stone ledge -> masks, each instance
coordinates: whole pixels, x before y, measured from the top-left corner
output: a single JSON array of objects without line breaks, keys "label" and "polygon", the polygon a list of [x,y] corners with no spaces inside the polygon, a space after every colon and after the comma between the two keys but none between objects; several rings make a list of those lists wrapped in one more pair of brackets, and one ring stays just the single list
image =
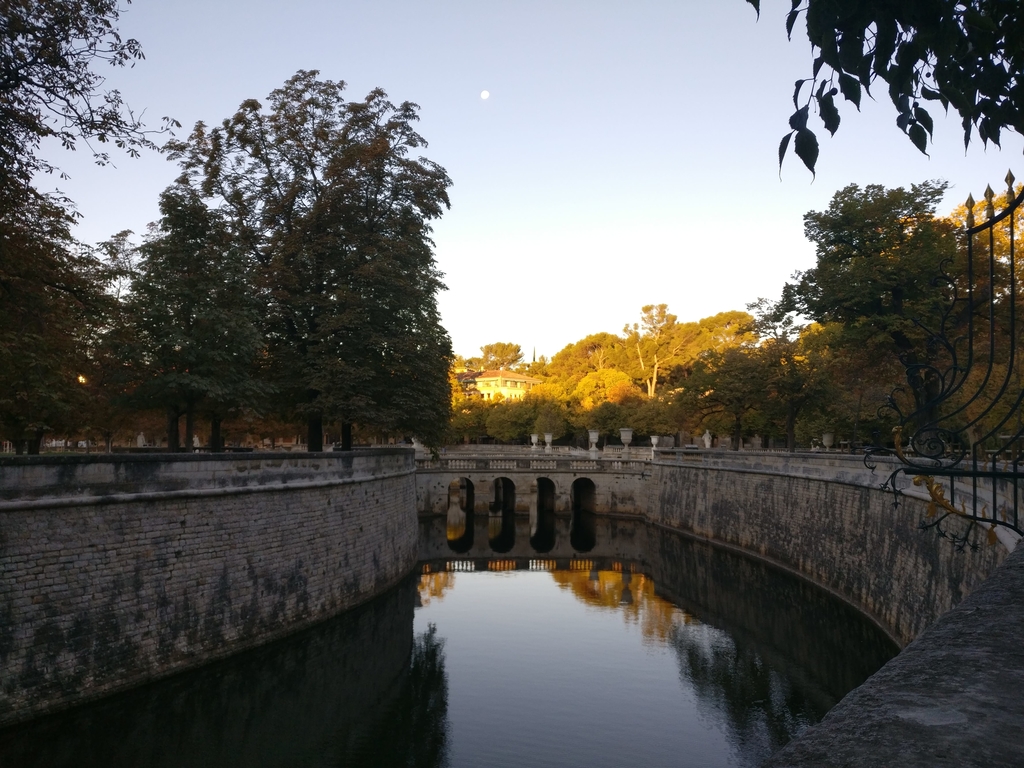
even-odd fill
[{"label": "stone ledge", "polygon": [[765,768],[863,768],[881,766],[908,768],[988,768],[1024,765],[1024,749],[1019,732],[1024,719],[1024,555],[1024,547],[1017,547],[995,573],[954,609],[942,617],[869,680],[848,695],[816,726],[810,728],[770,759]]}]

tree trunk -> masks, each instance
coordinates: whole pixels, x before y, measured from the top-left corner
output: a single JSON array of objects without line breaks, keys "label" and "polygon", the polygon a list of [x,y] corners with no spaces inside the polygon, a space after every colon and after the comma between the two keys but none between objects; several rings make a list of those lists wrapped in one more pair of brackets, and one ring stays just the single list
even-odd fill
[{"label": "tree trunk", "polygon": [[341,426],[341,442],[343,451],[352,451],[352,424],[344,421]]},{"label": "tree trunk", "polygon": [[180,447],[179,425],[180,411],[176,406],[169,406],[167,409],[167,448],[168,452],[177,452]]},{"label": "tree trunk", "polygon": [[737,416],[734,423],[732,451],[739,451],[742,440],[742,426],[741,417]]},{"label": "tree trunk", "polygon": [[211,432],[210,439],[210,451],[214,453],[219,453],[224,451],[223,441],[221,434],[221,426],[222,420],[219,415],[211,416],[210,423]]},{"label": "tree trunk", "polygon": [[795,434],[795,423],[797,414],[797,410],[791,406],[787,408],[786,425],[787,450],[790,452],[795,452],[796,445]]},{"label": "tree trunk", "polygon": [[184,451],[191,453],[194,448],[194,421],[195,417],[194,410],[194,404],[190,402],[186,405],[185,420],[185,438]]},{"label": "tree trunk", "polygon": [[25,453],[26,443],[25,439],[17,439],[12,441],[14,446],[16,456]]},{"label": "tree trunk", "polygon": [[40,451],[42,439],[44,434],[42,430],[37,430],[27,441],[27,453],[30,455],[38,455]]},{"label": "tree trunk", "polygon": [[323,421],[322,414],[318,412],[309,415],[308,419],[307,450],[311,452],[323,452]]}]

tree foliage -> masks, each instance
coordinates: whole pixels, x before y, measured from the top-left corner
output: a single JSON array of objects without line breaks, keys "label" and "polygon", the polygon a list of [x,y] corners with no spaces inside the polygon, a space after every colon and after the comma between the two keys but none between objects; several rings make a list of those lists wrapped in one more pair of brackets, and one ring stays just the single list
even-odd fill
[{"label": "tree foliage", "polygon": [[395,106],[379,88],[358,103],[344,100],[344,83],[319,79],[317,71],[301,71],[270,95],[267,108],[255,100],[244,101],[235,115],[212,130],[200,122],[186,140],[168,143],[172,154],[184,167],[181,182],[193,185],[229,215],[236,240],[255,260],[265,312],[270,361],[283,402],[308,418],[311,445],[318,441],[323,419],[409,432],[431,443],[440,439],[448,419],[450,341],[440,323],[435,294],[444,287],[433,259],[430,223],[447,209],[449,179],[442,167],[426,159],[409,157],[426,143],[413,129],[418,107],[408,102]]},{"label": "tree foliage", "polygon": [[218,424],[232,410],[245,404],[251,407],[263,401],[267,387],[257,380],[257,359],[264,347],[248,263],[230,237],[221,213],[208,208],[192,189],[178,185],[165,190],[160,199],[161,218],[140,250],[140,260],[134,272],[126,319],[133,333],[126,353],[133,363],[135,377],[133,399],[141,405],[166,409],[169,419],[168,445],[177,448],[179,415],[186,414],[186,446],[191,446],[194,416],[200,408]]},{"label": "tree foliage", "polygon": [[[110,153],[91,144],[113,144],[131,155],[154,146],[140,119],[125,105],[118,90],[104,90],[104,77],[95,70],[97,64],[124,66],[144,57],[139,42],[133,39],[122,40],[116,25],[121,12],[115,0],[72,0],[44,2],[37,0],[4,0],[0,5],[0,191],[6,193],[29,186],[33,173],[52,170],[53,166],[36,153],[43,138],[55,137],[65,149],[74,149],[81,139],[89,144],[98,163],[108,163]],[[175,125],[174,121],[164,118],[166,124]]]},{"label": "tree foliage", "polygon": [[[785,24],[790,38],[802,14],[814,55],[811,76],[795,82],[794,112],[779,151],[780,165],[791,141],[798,156],[813,173],[818,154],[817,135],[807,126],[812,105],[826,130],[833,135],[841,123],[835,99],[839,95],[859,109],[862,97],[881,82],[895,108],[897,125],[921,152],[925,152],[933,131],[933,117],[924,102],[936,103],[947,111],[951,108],[961,117],[965,146],[969,144],[975,131],[982,142],[999,145],[1003,130],[1024,133],[1024,7],[1012,0],[925,0],[842,2],[831,0],[793,0]],[[761,0],[747,0],[759,13]]]}]

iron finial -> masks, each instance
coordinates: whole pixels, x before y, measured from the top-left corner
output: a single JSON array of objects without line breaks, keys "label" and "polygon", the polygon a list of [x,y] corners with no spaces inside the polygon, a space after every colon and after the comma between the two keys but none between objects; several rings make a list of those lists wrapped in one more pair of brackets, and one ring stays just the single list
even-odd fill
[{"label": "iron finial", "polygon": [[985,213],[987,219],[993,218],[995,214],[994,210],[993,199],[995,194],[990,185],[987,185],[985,193],[986,205]]},{"label": "iron finial", "polygon": [[973,210],[976,204],[972,194],[969,195],[965,203],[966,211],[966,225],[969,229],[975,225],[975,219]]},{"label": "iron finial", "polygon": [[1011,203],[1015,197],[1015,190],[1014,186],[1015,180],[1012,170],[1008,170],[1005,180],[1008,188],[1007,191],[1007,201],[1009,205]]}]

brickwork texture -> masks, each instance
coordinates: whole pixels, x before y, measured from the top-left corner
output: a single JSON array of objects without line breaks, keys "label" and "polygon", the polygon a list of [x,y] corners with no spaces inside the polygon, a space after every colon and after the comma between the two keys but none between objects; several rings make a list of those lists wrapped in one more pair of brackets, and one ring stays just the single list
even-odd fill
[{"label": "brickwork texture", "polygon": [[[0,507],[0,725],[21,720],[185,669],[298,630],[359,604],[395,585],[415,565],[417,545],[414,468],[412,451],[366,451],[353,455],[262,456],[258,458],[204,457],[202,471],[188,485],[179,482],[188,470],[171,457],[84,462],[76,479],[74,462],[38,462],[39,474],[64,473],[63,489],[78,489],[76,497],[65,491],[52,507],[40,493],[17,499],[3,473],[13,468],[22,479],[33,472],[25,463],[0,465],[0,484],[8,491]],[[147,482],[96,491],[96,486],[127,472],[150,477]]]}]

